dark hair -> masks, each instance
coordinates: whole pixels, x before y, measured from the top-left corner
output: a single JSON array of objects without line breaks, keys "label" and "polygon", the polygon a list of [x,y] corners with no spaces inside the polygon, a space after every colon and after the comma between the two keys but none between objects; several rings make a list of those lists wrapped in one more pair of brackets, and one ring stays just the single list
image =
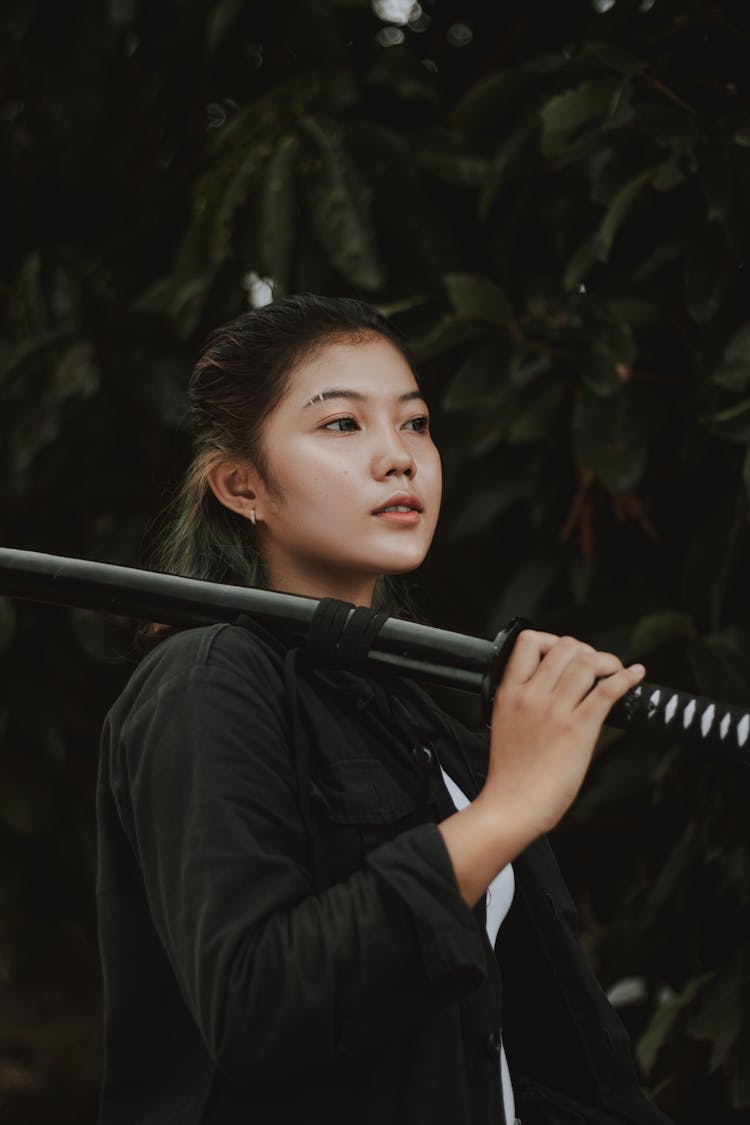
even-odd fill
[{"label": "dark hair", "polygon": [[[392,343],[414,369],[405,343],[377,310],[360,300],[303,294],[290,296],[244,314],[211,332],[191,374],[188,391],[192,417],[193,455],[184,480],[168,511],[168,524],[153,559],[154,568],[179,575],[239,585],[264,586],[266,579],[263,562],[252,541],[252,530],[247,521],[219,503],[208,484],[208,473],[220,459],[240,457],[249,459],[265,478],[266,466],[261,437],[263,422],[282,398],[294,368],[333,341],[355,342],[377,333]],[[385,603],[382,580],[376,593],[379,606]]]}]

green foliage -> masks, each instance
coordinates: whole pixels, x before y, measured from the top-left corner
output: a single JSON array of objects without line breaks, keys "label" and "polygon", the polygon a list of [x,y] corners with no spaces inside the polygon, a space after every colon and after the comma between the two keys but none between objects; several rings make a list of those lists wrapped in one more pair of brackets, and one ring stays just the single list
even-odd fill
[{"label": "green foliage", "polygon": [[[433,409],[447,477],[442,528],[422,580],[436,625],[486,633],[517,613],[647,663],[650,679],[750,705],[750,591],[747,584],[750,481],[750,305],[747,280],[750,105],[746,63],[750,18],[741,5],[703,0],[620,3],[601,15],[588,2],[499,5],[465,3],[460,16],[474,31],[470,45],[453,46],[448,31],[458,16],[446,0],[422,1],[429,26],[405,25],[402,43],[386,48],[375,38],[384,26],[364,1],[288,0],[261,8],[228,0],[162,7],[133,2],[74,9],[11,0],[3,12],[5,190],[10,201],[2,284],[6,301],[0,367],[3,543],[132,564],[140,560],[144,533],[185,463],[184,390],[191,355],[205,331],[248,307],[254,276],[271,278],[275,295],[307,289],[364,296],[386,309],[409,338]],[[730,1121],[731,1108],[750,1105],[750,849],[746,766],[608,734],[578,802],[557,836],[558,849],[589,923],[591,945],[604,984],[635,975],[645,980],[648,1001],[631,1020],[645,1077],[661,1104],[684,1124]],[[29,1017],[1,1025],[0,1104],[20,1120],[45,1120],[51,1090],[56,1122],[94,1120],[97,996],[93,909],[93,795],[98,727],[132,661],[125,631],[102,618],[0,601],[0,997]],[[80,1013],[69,1025],[60,980],[74,980]],[[42,1035],[40,1013],[54,1009],[58,1038]],[[59,1041],[83,1044],[62,1066]]]},{"label": "green foliage", "polygon": [[299,138],[294,134],[287,134],[281,137],[268,166],[264,188],[260,238],[260,247],[264,265],[274,282],[274,295],[279,297],[288,292],[288,284],[293,256],[293,243],[295,224],[294,174],[299,150]]},{"label": "green foliage", "polygon": [[307,197],[312,228],[328,261],[353,285],[372,291],[381,290],[385,283],[385,273],[378,254],[371,214],[371,190],[349,154],[342,137],[332,124],[305,117],[300,124],[317,150],[308,167]]}]

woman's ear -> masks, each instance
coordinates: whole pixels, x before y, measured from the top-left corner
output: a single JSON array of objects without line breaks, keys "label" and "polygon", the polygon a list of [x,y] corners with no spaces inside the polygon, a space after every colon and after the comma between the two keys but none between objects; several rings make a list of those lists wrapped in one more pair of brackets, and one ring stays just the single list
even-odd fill
[{"label": "woman's ear", "polygon": [[208,483],[217,499],[226,507],[254,523],[258,497],[258,476],[253,466],[248,462],[229,460],[222,460],[213,465],[207,474]]}]

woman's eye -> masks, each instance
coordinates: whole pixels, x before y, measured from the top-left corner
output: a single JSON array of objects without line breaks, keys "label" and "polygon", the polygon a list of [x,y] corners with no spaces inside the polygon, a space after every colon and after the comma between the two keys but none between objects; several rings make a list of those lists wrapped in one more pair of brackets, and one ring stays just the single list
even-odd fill
[{"label": "woman's eye", "polygon": [[410,420],[406,425],[418,432],[426,432],[429,428],[429,416],[420,416]]},{"label": "woman's eye", "polygon": [[334,419],[328,423],[324,424],[322,428],[327,429],[333,429],[339,432],[351,432],[357,425],[356,420],[349,416]]}]

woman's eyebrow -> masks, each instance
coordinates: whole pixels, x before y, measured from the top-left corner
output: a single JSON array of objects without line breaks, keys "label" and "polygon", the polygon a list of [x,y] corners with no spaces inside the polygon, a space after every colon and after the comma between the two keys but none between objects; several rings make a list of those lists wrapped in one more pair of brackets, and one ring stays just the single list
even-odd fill
[{"label": "woman's eyebrow", "polygon": [[[368,396],[358,391],[344,388],[330,388],[317,393],[309,401],[305,403],[303,409],[316,403],[321,402],[336,398],[342,398],[359,402],[367,402]],[[402,402],[410,401],[416,399],[426,401],[422,392],[419,389],[410,391],[398,396],[397,401]]]}]

